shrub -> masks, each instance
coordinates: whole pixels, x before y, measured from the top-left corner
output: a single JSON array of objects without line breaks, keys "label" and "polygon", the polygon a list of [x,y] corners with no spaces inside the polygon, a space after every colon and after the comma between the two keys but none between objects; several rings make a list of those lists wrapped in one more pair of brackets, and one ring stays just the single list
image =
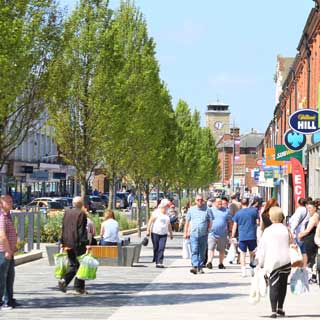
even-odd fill
[{"label": "shrub", "polygon": [[63,214],[61,213],[62,214],[57,214],[53,216],[47,218],[46,221],[42,220],[41,235],[41,242],[43,242],[54,243],[59,241],[61,237],[62,229],[62,222]]}]

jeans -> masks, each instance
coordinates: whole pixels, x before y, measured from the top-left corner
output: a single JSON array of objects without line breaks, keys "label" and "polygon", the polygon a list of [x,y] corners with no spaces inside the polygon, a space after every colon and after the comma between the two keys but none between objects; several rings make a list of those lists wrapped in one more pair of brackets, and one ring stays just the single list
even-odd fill
[{"label": "jeans", "polygon": [[[61,278],[65,280],[67,286],[70,283],[76,274],[80,265],[80,264],[77,258],[77,254],[75,250],[71,249],[67,251],[69,261],[69,265],[66,274]],[[85,281],[80,279],[79,280],[76,276],[74,283],[74,287],[76,291],[83,290],[84,290],[85,286]]]},{"label": "jeans", "polygon": [[151,237],[153,245],[153,251],[154,255],[153,262],[155,262],[157,264],[163,264],[165,245],[166,247],[167,235],[160,235],[155,233],[151,233]]},{"label": "jeans", "polygon": [[195,268],[202,268],[204,264],[205,255],[206,253],[208,236],[207,235],[198,237],[194,236],[191,234],[190,238],[191,246],[191,258],[192,266]]},{"label": "jeans", "polygon": [[14,264],[15,266],[14,259],[8,260],[5,258],[5,254],[4,252],[0,252],[0,302],[1,304],[3,298],[4,303],[7,304],[11,304],[13,301],[13,288],[15,273]]}]

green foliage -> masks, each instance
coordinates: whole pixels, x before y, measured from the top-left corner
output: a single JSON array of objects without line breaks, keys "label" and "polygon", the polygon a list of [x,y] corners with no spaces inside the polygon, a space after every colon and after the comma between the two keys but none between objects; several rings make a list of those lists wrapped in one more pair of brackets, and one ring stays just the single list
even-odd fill
[{"label": "green foliage", "polygon": [[135,228],[137,227],[137,223],[134,221],[129,221],[127,217],[122,213],[118,211],[115,211],[115,218],[119,224],[119,228],[121,231]]},{"label": "green foliage", "polygon": [[0,81],[0,169],[7,160],[10,154],[21,144],[23,140],[35,130],[39,130],[41,123],[40,115],[44,112],[43,96],[48,88],[48,67],[57,49],[58,40],[61,29],[61,15],[58,11],[55,0],[38,1],[34,0],[21,0],[19,1],[2,1],[0,8]]},{"label": "green foliage", "polygon": [[87,173],[91,173],[101,160],[101,145],[105,138],[104,133],[106,120],[103,115],[103,105],[108,95],[107,88],[101,86],[101,77],[103,70],[101,63],[101,52],[106,45],[106,34],[109,26],[111,13],[107,1],[87,0],[82,0],[79,5],[65,21],[64,28],[60,43],[60,49],[53,62],[50,69],[50,91],[47,98],[50,114],[50,124],[54,129],[53,135],[65,162],[74,166],[77,170],[77,174],[81,182],[81,195],[85,196],[85,187],[87,180]]},{"label": "green foliage", "polygon": [[56,214],[56,215],[49,217],[45,220],[43,219],[41,222],[41,237],[40,235],[41,242],[54,243],[59,241],[61,237],[62,231],[62,224],[63,214]]},{"label": "green foliage", "polygon": [[180,190],[184,188],[189,189],[205,188],[218,178],[219,168],[218,153],[216,148],[214,139],[209,129],[200,127],[200,115],[198,111],[195,111],[192,115],[189,107],[186,102],[180,100],[177,105],[176,110],[176,117],[179,130],[178,137],[178,142],[176,146],[176,151],[177,155],[176,186]]}]

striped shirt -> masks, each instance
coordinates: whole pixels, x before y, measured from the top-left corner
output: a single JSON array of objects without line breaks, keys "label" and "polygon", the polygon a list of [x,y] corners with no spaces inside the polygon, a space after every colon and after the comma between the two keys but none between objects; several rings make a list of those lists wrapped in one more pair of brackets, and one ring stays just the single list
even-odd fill
[{"label": "striped shirt", "polygon": [[[7,238],[9,243],[10,249],[13,253],[15,250],[17,242],[17,235],[12,218],[10,213],[7,213],[0,209],[0,230],[4,232]],[[0,243],[0,252],[5,252],[5,248],[4,244]]]}]

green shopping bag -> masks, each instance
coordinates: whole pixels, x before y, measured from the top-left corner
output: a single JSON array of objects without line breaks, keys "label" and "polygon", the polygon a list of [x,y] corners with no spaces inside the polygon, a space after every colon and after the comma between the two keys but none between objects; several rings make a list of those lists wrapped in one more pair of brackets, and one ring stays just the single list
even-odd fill
[{"label": "green shopping bag", "polygon": [[83,255],[77,258],[79,259],[80,265],[78,270],[76,276],[78,279],[87,280],[92,280],[96,278],[96,274],[97,268],[99,264],[98,260],[90,254],[89,253]]},{"label": "green shopping bag", "polygon": [[68,268],[68,264],[69,262],[68,257],[66,253],[57,253],[59,254],[55,254],[54,257],[55,265],[54,274],[57,279],[61,279],[66,273]]}]

